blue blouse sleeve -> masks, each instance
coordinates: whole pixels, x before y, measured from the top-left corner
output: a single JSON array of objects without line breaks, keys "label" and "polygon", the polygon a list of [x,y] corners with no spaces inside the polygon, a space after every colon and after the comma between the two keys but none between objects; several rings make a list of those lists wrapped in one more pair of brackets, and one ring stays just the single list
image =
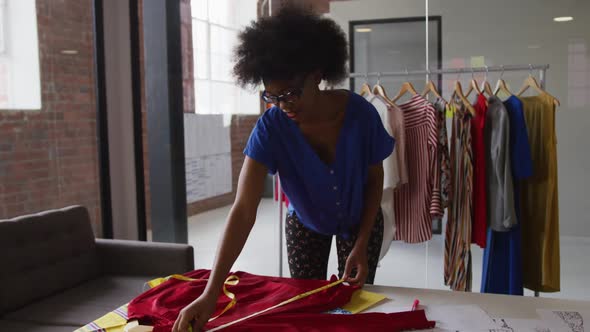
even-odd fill
[{"label": "blue blouse sleeve", "polygon": [[367,102],[368,120],[369,120],[368,129],[368,138],[369,164],[371,165],[375,165],[385,160],[388,156],[392,154],[395,143],[395,139],[388,134],[382,122],[380,115],[373,105]]},{"label": "blue blouse sleeve", "polygon": [[268,119],[265,114],[258,120],[256,125],[253,129],[243,152],[247,156],[253,159],[267,167],[270,174],[275,174],[277,170],[276,156],[273,142],[271,139],[271,135]]}]

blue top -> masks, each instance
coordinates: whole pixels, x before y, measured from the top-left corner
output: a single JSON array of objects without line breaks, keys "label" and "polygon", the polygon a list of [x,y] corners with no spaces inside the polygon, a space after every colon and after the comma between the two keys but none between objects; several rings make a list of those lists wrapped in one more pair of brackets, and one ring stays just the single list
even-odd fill
[{"label": "blue top", "polygon": [[530,177],[533,173],[533,169],[531,153],[528,136],[522,101],[517,97],[513,95],[503,102],[509,114],[510,124],[510,141],[511,155],[512,175],[515,180],[521,180]]},{"label": "blue top", "polygon": [[343,123],[337,143],[334,163],[328,164],[322,161],[306,140],[296,123],[285,114],[276,106],[269,109],[261,116],[252,132],[245,149],[244,154],[266,166],[271,174],[279,173],[282,187],[290,202],[289,212],[295,211],[302,223],[308,228],[318,233],[329,235],[341,235],[348,237],[360,223],[363,209],[365,186],[368,180],[368,166],[378,164],[392,153],[394,146],[394,140],[386,131],[379,115],[373,105],[357,94],[351,92],[346,108]]},{"label": "blue top", "polygon": [[498,232],[488,229],[488,240],[484,253],[481,292],[502,294],[523,295],[522,264],[522,255],[519,182],[533,175],[533,166],[522,101],[513,95],[504,102],[510,121],[510,133],[511,165],[513,178],[515,207],[518,223],[509,232]]}]

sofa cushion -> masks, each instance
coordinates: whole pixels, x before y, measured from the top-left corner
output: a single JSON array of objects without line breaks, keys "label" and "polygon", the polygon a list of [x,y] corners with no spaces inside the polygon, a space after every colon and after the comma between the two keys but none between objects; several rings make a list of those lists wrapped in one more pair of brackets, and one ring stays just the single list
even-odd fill
[{"label": "sofa cushion", "polygon": [[62,209],[48,211],[7,220],[0,220],[0,289],[0,314],[20,308],[36,300],[95,278],[98,274],[98,265],[94,237],[88,213],[84,207],[76,206]]},{"label": "sofa cushion", "polygon": [[57,332],[72,331],[78,328],[77,326],[53,325],[43,325],[25,322],[12,321],[6,320],[0,320],[0,331],[12,332],[13,331],[21,331],[50,332]]},{"label": "sofa cushion", "polygon": [[80,327],[96,319],[130,301],[142,293],[145,282],[155,277],[119,276],[105,276],[87,282],[83,284],[39,301],[16,311],[6,314],[2,319],[60,325],[74,325]]}]

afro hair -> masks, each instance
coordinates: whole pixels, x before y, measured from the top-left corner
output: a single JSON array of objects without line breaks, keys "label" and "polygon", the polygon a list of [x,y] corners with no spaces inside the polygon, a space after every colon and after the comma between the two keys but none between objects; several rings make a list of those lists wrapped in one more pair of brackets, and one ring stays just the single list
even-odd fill
[{"label": "afro hair", "polygon": [[302,8],[293,6],[286,6],[275,16],[262,18],[253,22],[239,34],[239,43],[234,52],[235,65],[233,71],[238,84],[242,86],[256,86],[262,83],[275,80],[291,80],[303,75],[318,71],[322,74],[322,79],[333,85],[337,84],[347,76],[346,63],[348,59],[347,41],[344,32],[333,20],[319,16]]}]

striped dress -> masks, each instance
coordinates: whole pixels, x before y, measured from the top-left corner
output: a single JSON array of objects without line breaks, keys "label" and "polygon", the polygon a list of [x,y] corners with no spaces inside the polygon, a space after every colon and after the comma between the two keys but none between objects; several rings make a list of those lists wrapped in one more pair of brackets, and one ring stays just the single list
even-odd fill
[{"label": "striped dress", "polygon": [[444,278],[446,285],[450,286],[452,290],[463,291],[471,291],[472,271],[471,253],[470,248],[471,242],[473,215],[473,160],[471,136],[471,117],[462,106],[450,105],[450,107],[455,108],[452,127],[451,146],[451,166],[452,196],[446,230],[445,243]]},{"label": "striped dress", "polygon": [[440,194],[436,179],[439,171],[437,154],[438,142],[438,133],[436,112],[432,104],[420,95],[416,94],[407,102],[398,106],[402,110],[405,126],[406,152],[408,176],[408,183],[401,185],[394,195],[394,206],[396,226],[396,232],[395,239],[411,243],[418,243],[430,240],[432,236],[432,216],[438,216],[442,214]]}]

